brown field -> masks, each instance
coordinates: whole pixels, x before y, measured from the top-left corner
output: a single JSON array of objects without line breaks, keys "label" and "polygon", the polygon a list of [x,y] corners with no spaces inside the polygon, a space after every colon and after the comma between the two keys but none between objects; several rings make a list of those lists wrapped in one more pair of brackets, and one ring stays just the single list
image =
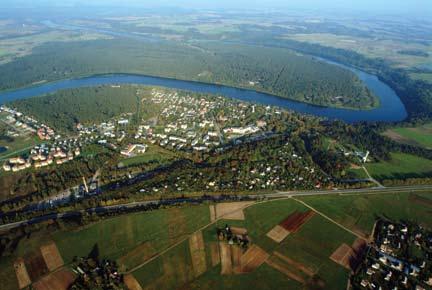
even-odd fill
[{"label": "brown field", "polygon": [[279,225],[284,228],[291,233],[294,233],[298,231],[301,227],[304,224],[311,218],[316,214],[312,211],[307,211],[302,213],[298,212],[293,213],[280,223]]},{"label": "brown field", "polygon": [[36,290],[67,290],[73,282],[75,279],[75,277],[73,273],[65,269],[62,269],[58,271],[50,274],[44,277],[39,281],[38,282],[33,284],[33,288]]},{"label": "brown field", "polygon": [[290,215],[285,219],[268,232],[266,235],[271,239],[280,244],[290,233],[294,233],[298,231],[301,227],[304,224],[311,218],[316,214],[312,211],[309,211],[301,213],[296,211]]},{"label": "brown field", "polygon": [[272,254],[274,254],[274,256],[282,260],[289,265],[294,267],[297,269],[298,269],[310,277],[311,277],[315,274],[313,270],[296,261],[295,261],[288,257],[276,251]]},{"label": "brown field", "polygon": [[47,267],[50,272],[54,271],[54,270],[63,266],[64,262],[61,256],[55,243],[53,241],[52,243],[40,247],[40,250]]},{"label": "brown field", "polygon": [[124,276],[124,281],[126,285],[129,290],[142,290],[142,288],[138,282],[132,274],[128,274]]},{"label": "brown field", "polygon": [[191,255],[194,276],[197,277],[204,273],[207,269],[206,262],[206,258],[205,247],[202,232],[200,231],[195,233],[189,238],[189,247]]},{"label": "brown field", "polygon": [[209,206],[210,216],[210,221],[212,222],[216,220],[216,212],[215,205],[211,205]]},{"label": "brown field", "polygon": [[214,242],[210,243],[211,263],[211,264],[213,267],[219,264],[220,262],[220,256],[218,243]]},{"label": "brown field", "polygon": [[14,267],[18,283],[20,289],[24,288],[31,284],[31,281],[27,271],[26,266],[23,259],[21,257],[14,262]]},{"label": "brown field", "polygon": [[290,232],[286,230],[286,229],[279,225],[277,225],[266,234],[267,236],[268,237],[278,243],[280,243],[288,236]]},{"label": "brown field", "polygon": [[248,273],[246,272],[251,272],[257,268],[261,265],[269,258],[269,254],[262,249],[256,245],[252,245],[241,257],[240,261],[241,267],[241,272]]},{"label": "brown field", "polygon": [[274,256],[273,256],[266,260],[266,262],[267,264],[278,271],[284,274],[291,279],[297,281],[302,284],[306,283],[305,282],[305,281],[301,276],[294,273],[287,268],[281,260]]},{"label": "brown field", "polygon": [[223,275],[227,275],[232,274],[233,270],[232,269],[231,250],[231,249],[230,245],[229,245],[224,242],[220,242],[219,245],[220,252],[221,268],[221,274]]},{"label": "brown field", "polygon": [[188,258],[184,255],[164,255],[162,259],[162,270],[163,274],[149,284],[141,286],[147,290],[151,290],[170,289],[169,284],[170,282],[175,281],[178,286],[179,287],[193,280],[194,278],[194,273],[192,265],[189,263]]},{"label": "brown field", "polygon": [[218,203],[216,206],[216,219],[223,218],[223,219],[238,220],[244,220],[245,218],[243,210],[243,208],[255,202],[251,201],[248,201],[246,202],[240,202],[222,203]]},{"label": "brown field", "polygon": [[351,269],[351,263],[350,261],[355,254],[352,248],[346,244],[342,244],[337,250],[331,254],[330,258],[331,260],[344,267],[348,269]]},{"label": "brown field", "polygon": [[25,262],[29,276],[32,281],[37,281],[40,277],[49,272],[46,264],[44,259],[42,255],[42,253],[38,252],[37,253],[33,253],[29,256],[25,258]]},{"label": "brown field", "polygon": [[186,226],[187,222],[184,214],[181,209],[175,208],[169,213],[168,218],[168,226],[167,230],[170,241],[170,243],[174,243],[178,241],[179,237],[179,233],[186,233],[187,231]]},{"label": "brown field", "polygon": [[123,269],[126,267],[126,263],[134,265],[137,265],[142,263],[146,261],[152,257],[157,253],[153,246],[152,246],[150,242],[144,242],[125,255],[119,258],[117,261],[120,267]]},{"label": "brown field", "polygon": [[239,246],[233,245],[231,248],[232,259],[233,271],[235,273],[241,273],[241,262],[242,250]]},{"label": "brown field", "polygon": [[247,235],[248,232],[247,229],[239,227],[230,227],[230,231],[231,229],[232,234],[237,235]]},{"label": "brown field", "polygon": [[383,135],[397,142],[411,145],[415,145],[415,146],[419,145],[418,143],[413,140],[407,138],[394,131],[390,129],[383,133]]}]

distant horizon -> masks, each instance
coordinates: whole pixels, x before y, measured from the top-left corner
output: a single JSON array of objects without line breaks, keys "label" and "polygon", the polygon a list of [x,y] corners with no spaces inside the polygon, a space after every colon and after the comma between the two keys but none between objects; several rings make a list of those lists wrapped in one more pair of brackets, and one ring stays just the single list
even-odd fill
[{"label": "distant horizon", "polygon": [[82,0],[3,0],[0,4],[0,9],[15,8],[47,8],[51,7],[55,8],[68,7],[72,8],[77,7],[98,7],[102,8],[119,7],[126,8],[130,7],[153,8],[170,8],[174,9],[178,8],[195,9],[214,9],[219,10],[223,9],[232,10],[238,9],[247,10],[253,10],[262,9],[267,10],[282,9],[281,12],[297,11],[301,10],[316,11],[339,14],[348,12],[353,13],[392,14],[417,15],[432,16],[432,5],[429,0],[415,0],[411,1],[393,0],[354,0],[350,1],[336,0],[302,0],[286,1],[280,0],[254,1],[240,0],[232,1],[224,0],[220,0],[216,2],[208,0],[191,0],[177,1],[159,0],[156,2],[133,0],[92,0],[91,2]]}]

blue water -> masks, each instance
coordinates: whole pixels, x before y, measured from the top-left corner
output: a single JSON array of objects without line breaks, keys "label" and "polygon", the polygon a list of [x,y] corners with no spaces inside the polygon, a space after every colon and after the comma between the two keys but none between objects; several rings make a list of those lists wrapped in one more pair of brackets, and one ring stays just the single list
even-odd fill
[{"label": "blue water", "polygon": [[192,91],[202,93],[209,93],[221,95],[245,101],[268,105],[277,106],[290,109],[299,112],[324,117],[331,119],[339,119],[350,123],[362,121],[384,121],[391,122],[404,120],[407,115],[405,108],[399,98],[391,88],[381,81],[375,76],[355,69],[349,68],[356,73],[361,80],[368,86],[370,90],[378,96],[380,100],[380,106],[372,110],[355,110],[321,107],[294,101],[255,91],[235,88],[225,86],[157,77],[144,76],[140,75],[117,74],[97,76],[67,80],[43,84],[38,86],[0,93],[0,104],[15,100],[33,97],[53,92],[64,89],[93,86],[108,84],[133,84],[152,85]]},{"label": "blue water", "polygon": [[5,147],[0,146],[0,153],[3,153],[7,151],[7,148]]}]

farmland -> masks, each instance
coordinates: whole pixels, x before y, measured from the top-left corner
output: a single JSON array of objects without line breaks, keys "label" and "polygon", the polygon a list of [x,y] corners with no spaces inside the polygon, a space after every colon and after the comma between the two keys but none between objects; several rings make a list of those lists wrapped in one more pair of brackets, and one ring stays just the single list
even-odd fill
[{"label": "farmland", "polygon": [[396,193],[396,194],[360,195],[324,196],[320,197],[302,197],[301,199],[319,211],[347,227],[360,233],[366,234],[371,232],[374,223],[377,216],[387,217],[396,220],[406,219],[418,222],[425,227],[432,228],[432,221],[430,218],[430,207],[432,203],[432,194]]},{"label": "farmland", "polygon": [[[62,263],[69,264],[75,256],[86,256],[97,245],[101,256],[117,260],[122,271],[132,270],[129,280],[133,277],[144,289],[147,285],[154,289],[171,289],[176,285],[185,285],[192,289],[211,289],[225,287],[236,287],[240,289],[277,287],[287,289],[300,289],[301,284],[319,288],[332,289],[345,289],[349,271],[343,266],[336,263],[330,259],[337,249],[354,243],[356,236],[318,214],[311,216],[304,205],[292,199],[286,199],[254,204],[243,203],[243,216],[228,214],[231,219],[220,219],[211,224],[211,213],[208,205],[164,209],[152,212],[131,214],[108,219],[75,229],[33,234],[31,238],[20,241],[13,255],[1,260],[0,278],[7,283],[6,289],[17,289],[13,264],[20,256],[34,261],[39,248],[45,258],[47,252],[56,252],[55,245],[49,242],[54,241],[62,257],[46,259],[48,268],[53,269]],[[409,219],[428,227],[432,227],[428,211],[432,202],[429,194],[401,193],[400,194],[319,196],[300,197],[309,205],[362,236],[366,236],[370,233],[377,216],[385,216],[396,220]],[[221,270],[218,247],[226,241],[218,242],[215,231],[216,226],[223,227],[227,224],[247,229],[253,247],[258,247],[270,256],[266,262],[250,272],[243,274],[236,273],[221,275]],[[266,235],[275,225],[282,224],[290,216],[299,216],[299,212],[309,217],[278,244]],[[31,270],[32,283],[40,275],[39,270],[48,271],[44,267],[37,270]],[[27,270],[31,269],[32,264],[27,263]],[[204,230],[196,232],[200,227]]]},{"label": "farmland", "polygon": [[387,161],[382,161],[375,163],[369,163],[365,165],[371,175],[375,178],[380,180],[387,179],[403,179],[413,177],[421,177],[430,176],[432,172],[432,161],[430,160],[412,155],[401,153],[391,153],[391,160]]},{"label": "farmland", "polygon": [[405,144],[409,144],[413,145],[422,146],[426,148],[432,148],[432,125],[430,122],[429,124],[421,125],[417,127],[400,127],[388,130],[383,134],[394,140]]}]

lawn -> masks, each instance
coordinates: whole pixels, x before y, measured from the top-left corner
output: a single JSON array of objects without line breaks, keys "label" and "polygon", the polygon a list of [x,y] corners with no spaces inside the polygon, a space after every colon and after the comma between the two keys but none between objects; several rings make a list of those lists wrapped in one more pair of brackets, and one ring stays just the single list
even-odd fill
[{"label": "lawn", "polygon": [[173,160],[178,157],[172,152],[164,149],[158,146],[150,144],[146,152],[143,154],[128,158],[125,158],[120,161],[119,165],[129,167],[127,166],[132,166],[147,163],[153,163],[162,164]]},{"label": "lawn", "polygon": [[401,127],[392,129],[384,133],[391,138],[397,141],[404,143],[419,145],[428,148],[432,148],[432,122],[424,125],[412,128]]},{"label": "lawn", "polygon": [[391,161],[382,161],[375,163],[368,163],[365,165],[370,174],[375,178],[380,180],[387,179],[401,179],[419,177],[432,176],[432,160],[430,160],[412,155],[401,153],[391,153]]}]

